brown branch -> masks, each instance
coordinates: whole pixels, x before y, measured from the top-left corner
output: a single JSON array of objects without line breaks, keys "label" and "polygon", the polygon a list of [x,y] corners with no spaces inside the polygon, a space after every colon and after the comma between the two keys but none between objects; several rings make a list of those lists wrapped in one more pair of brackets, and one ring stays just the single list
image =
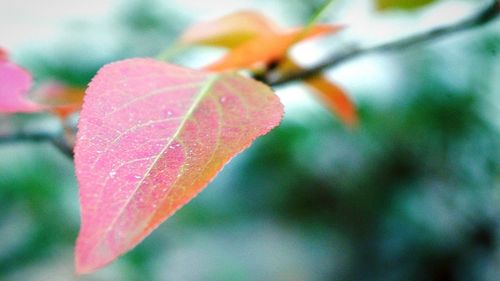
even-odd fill
[{"label": "brown branch", "polygon": [[377,46],[366,48],[355,49],[342,53],[333,55],[315,66],[300,71],[283,74],[276,78],[272,79],[273,75],[268,75],[260,81],[272,86],[277,86],[292,82],[306,79],[316,75],[327,69],[332,68],[355,58],[368,54],[394,51],[398,51],[453,34],[481,26],[492,21],[500,15],[500,0],[494,0],[483,9],[476,14],[469,18],[454,24],[437,28],[429,31],[392,42],[382,44]]}]

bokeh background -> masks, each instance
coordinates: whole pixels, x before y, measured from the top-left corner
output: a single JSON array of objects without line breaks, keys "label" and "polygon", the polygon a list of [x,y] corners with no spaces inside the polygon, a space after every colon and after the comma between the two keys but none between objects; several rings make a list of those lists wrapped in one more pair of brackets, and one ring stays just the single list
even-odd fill
[{"label": "bokeh background", "polygon": [[[328,71],[328,75],[348,91],[358,107],[361,122],[356,129],[349,129],[319,103],[298,83],[276,89],[286,107],[286,116],[280,127],[256,141],[252,147],[232,160],[207,188],[135,249],[104,269],[84,277],[75,276],[73,266],[73,247],[79,227],[78,191],[72,162],[48,143],[23,143],[0,144],[0,280],[16,281],[119,280],[175,281],[220,280],[489,280],[500,280],[500,118],[500,21],[401,51],[361,57]],[[0,0],[0,45],[9,49],[14,60],[32,71],[37,81],[54,79],[76,86],[85,86],[101,65],[114,60],[136,56],[153,56],[173,43],[176,37],[191,23],[210,19],[241,9],[255,9],[288,26],[305,24],[321,4],[320,0],[171,1],[149,0],[144,1],[76,0],[16,1]],[[320,61],[328,54],[356,45],[369,46],[459,20],[474,13],[489,1],[416,1],[432,3],[416,8],[376,9],[372,0],[338,1],[323,19],[328,22],[341,22],[350,27],[341,34],[293,48],[292,54],[306,66]],[[1,130],[57,130],[57,120],[50,115],[0,116]],[[221,54],[220,50],[198,49],[175,58],[174,62],[197,67]]]}]

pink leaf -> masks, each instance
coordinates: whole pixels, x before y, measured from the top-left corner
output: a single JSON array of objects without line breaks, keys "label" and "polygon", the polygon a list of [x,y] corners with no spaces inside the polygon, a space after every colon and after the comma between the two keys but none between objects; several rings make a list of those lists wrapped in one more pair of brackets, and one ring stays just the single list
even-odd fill
[{"label": "pink leaf", "polygon": [[31,87],[32,83],[32,79],[31,74],[22,68],[6,59],[6,55],[0,49],[0,112],[6,113],[29,112],[33,112],[41,110],[39,106],[26,99],[25,96]]},{"label": "pink leaf", "polygon": [[110,262],[136,245],[161,223],[200,192],[232,157],[249,146],[255,138],[265,134],[280,122],[284,110],[278,98],[266,85],[232,73],[216,74],[192,70],[149,59],[137,59],[121,61],[104,66],[93,79],[87,91],[80,119],[75,152],[76,171],[80,188],[82,224],[76,247],[76,265],[78,273],[88,273]]}]

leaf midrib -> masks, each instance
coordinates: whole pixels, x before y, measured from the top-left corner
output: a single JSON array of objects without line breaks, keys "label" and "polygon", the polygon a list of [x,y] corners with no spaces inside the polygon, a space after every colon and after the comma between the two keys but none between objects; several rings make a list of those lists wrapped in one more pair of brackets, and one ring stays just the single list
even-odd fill
[{"label": "leaf midrib", "polygon": [[198,106],[208,94],[210,94],[214,84],[219,78],[220,80],[220,75],[216,74],[211,74],[206,80],[198,94],[194,100],[192,104],[184,115],[184,117],[177,129],[161,151],[157,155],[153,162],[150,165],[145,174],[141,180],[136,186],[133,192],[130,197],[117,214],[116,216],[101,236],[98,241],[94,245],[93,249],[99,245],[103,240],[105,236],[109,233],[117,221],[121,216],[127,207],[135,196],[138,191],[157,163],[174,140],[176,140],[184,129],[187,122],[192,116],[194,112]]}]

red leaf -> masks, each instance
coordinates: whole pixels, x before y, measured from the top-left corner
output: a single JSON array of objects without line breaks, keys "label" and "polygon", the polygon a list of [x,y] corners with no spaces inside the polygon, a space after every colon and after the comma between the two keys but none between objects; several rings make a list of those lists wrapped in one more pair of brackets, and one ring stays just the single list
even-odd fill
[{"label": "red leaf", "polygon": [[8,56],[7,52],[4,49],[0,48],[0,61],[7,60]]},{"label": "red leaf", "polygon": [[76,265],[78,273],[88,273],[108,263],[136,245],[161,223],[200,192],[232,157],[249,146],[255,138],[265,134],[280,122],[283,110],[278,98],[266,85],[235,74],[214,74],[187,69],[148,59],[131,59],[110,64],[103,67],[89,85],[80,118],[75,153],[76,171],[80,187],[82,225],[76,247]]},{"label": "red leaf", "polygon": [[7,113],[36,112],[42,109],[39,106],[26,99],[25,96],[31,87],[32,83],[32,78],[30,73],[17,65],[5,59],[4,53],[0,55],[1,59],[0,60],[0,112]]}]

